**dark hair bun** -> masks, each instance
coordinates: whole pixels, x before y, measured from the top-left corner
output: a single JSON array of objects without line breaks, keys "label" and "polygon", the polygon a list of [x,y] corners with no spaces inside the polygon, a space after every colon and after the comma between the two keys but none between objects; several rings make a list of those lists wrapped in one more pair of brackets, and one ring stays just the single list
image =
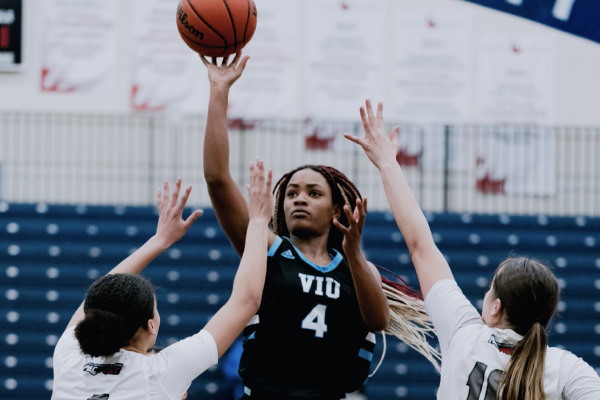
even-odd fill
[{"label": "dark hair bun", "polygon": [[118,315],[114,313],[96,309],[92,309],[87,311],[84,319],[76,325],[75,335],[79,343],[82,353],[95,357],[102,356],[109,356],[119,351],[122,346],[126,344],[126,340],[123,339],[125,329],[123,316]]}]

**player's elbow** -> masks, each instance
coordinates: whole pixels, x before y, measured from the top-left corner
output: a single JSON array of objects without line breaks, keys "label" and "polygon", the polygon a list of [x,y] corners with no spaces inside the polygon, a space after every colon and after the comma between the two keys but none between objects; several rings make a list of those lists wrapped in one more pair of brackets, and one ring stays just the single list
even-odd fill
[{"label": "player's elbow", "polygon": [[373,313],[368,319],[365,319],[365,323],[370,332],[378,332],[386,330],[389,324],[390,319],[389,310],[387,307],[381,312],[377,313]]},{"label": "player's elbow", "polygon": [[227,175],[218,170],[218,168],[206,168],[205,166],[204,173],[205,180],[209,189],[216,189],[222,187],[226,184],[227,179]]}]

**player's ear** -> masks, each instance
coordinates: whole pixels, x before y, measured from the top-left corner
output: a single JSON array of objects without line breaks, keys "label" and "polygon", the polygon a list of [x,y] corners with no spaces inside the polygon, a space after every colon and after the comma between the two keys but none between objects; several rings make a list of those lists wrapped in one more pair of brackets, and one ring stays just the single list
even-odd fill
[{"label": "player's ear", "polygon": [[338,220],[338,222],[341,216],[342,209],[341,208],[338,204],[334,204],[334,218]]},{"label": "player's ear", "polygon": [[147,322],[147,330],[154,335],[157,335],[158,331],[158,327],[154,320],[155,319],[149,319]]},{"label": "player's ear", "polygon": [[495,317],[500,317],[502,313],[502,309],[501,300],[498,298],[496,298],[493,302],[493,307],[491,311],[491,315]]}]

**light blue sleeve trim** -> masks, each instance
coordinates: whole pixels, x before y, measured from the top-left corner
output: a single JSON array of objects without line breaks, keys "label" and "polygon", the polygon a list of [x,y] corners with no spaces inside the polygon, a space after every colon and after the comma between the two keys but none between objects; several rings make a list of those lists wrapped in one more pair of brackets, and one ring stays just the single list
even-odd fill
[{"label": "light blue sleeve trim", "polygon": [[280,246],[282,242],[283,241],[281,237],[277,236],[275,240],[269,250],[267,256],[270,257],[274,256],[276,252]]},{"label": "light blue sleeve trim", "polygon": [[343,255],[337,251],[338,250],[333,249],[336,255],[333,259],[328,265],[324,266],[320,266],[307,259],[300,250],[293,245],[290,240],[286,236],[286,238],[294,248],[297,253],[303,261],[318,271],[322,273],[328,273],[334,270],[340,263],[343,259]]},{"label": "light blue sleeve trim", "polygon": [[360,357],[370,362],[371,362],[374,354],[364,349],[360,349],[358,356]]}]

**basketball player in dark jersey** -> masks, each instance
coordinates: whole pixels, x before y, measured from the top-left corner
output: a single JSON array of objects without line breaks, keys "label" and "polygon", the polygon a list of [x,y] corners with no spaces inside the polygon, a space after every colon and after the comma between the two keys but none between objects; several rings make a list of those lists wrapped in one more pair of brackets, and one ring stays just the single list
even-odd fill
[{"label": "basketball player in dark jersey", "polygon": [[[377,268],[365,259],[359,247],[366,211],[366,201],[348,178],[334,168],[323,166],[304,166],[284,175],[277,184],[272,233],[269,238],[267,275],[259,312],[244,331],[245,341],[240,370],[245,386],[245,398],[265,400],[274,399],[341,399],[347,393],[359,388],[367,377],[375,343],[374,332],[386,329],[390,319],[388,304]],[[243,254],[248,216],[245,199],[229,171],[229,144],[226,121],[229,88],[240,77],[248,59],[238,55],[229,66],[226,59],[221,66],[200,57],[207,67],[211,87],[207,126],[204,142],[204,172],[213,206],[220,223],[239,255]]]}]

